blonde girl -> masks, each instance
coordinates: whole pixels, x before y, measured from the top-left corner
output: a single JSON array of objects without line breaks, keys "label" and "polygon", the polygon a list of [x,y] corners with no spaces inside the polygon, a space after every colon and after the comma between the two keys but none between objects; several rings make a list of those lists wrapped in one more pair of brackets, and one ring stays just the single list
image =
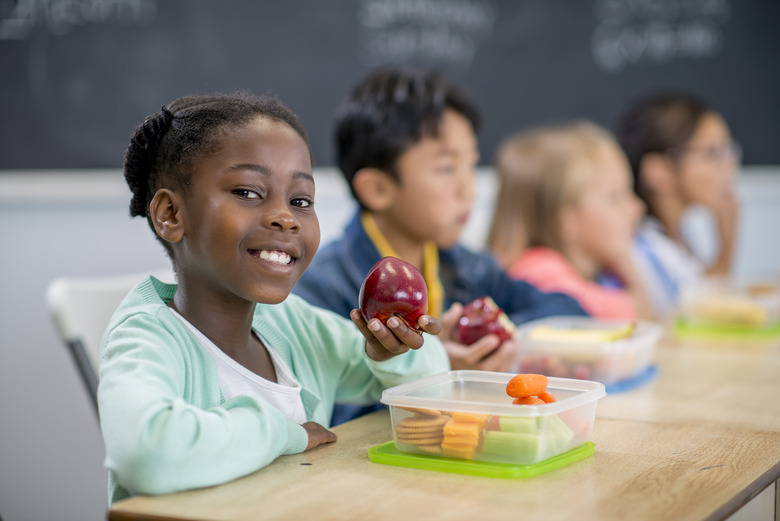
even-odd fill
[{"label": "blonde girl", "polygon": [[632,241],[644,207],[633,193],[630,167],[621,149],[610,133],[590,122],[576,122],[558,126],[532,130],[509,137],[499,148],[495,164],[500,180],[496,208],[488,239],[488,247],[512,278],[523,279],[545,291],[556,291],[572,295],[593,317],[629,319],[652,317],[644,287],[632,256]]}]

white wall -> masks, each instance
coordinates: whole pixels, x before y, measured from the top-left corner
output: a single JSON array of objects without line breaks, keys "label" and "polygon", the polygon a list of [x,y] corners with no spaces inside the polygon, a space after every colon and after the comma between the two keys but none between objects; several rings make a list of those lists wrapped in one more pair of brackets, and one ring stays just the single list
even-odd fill
[{"label": "white wall", "polygon": [[[5,521],[79,520],[94,521],[105,518],[107,500],[103,450],[98,424],[73,365],[44,308],[44,290],[51,279],[64,275],[104,275],[167,267],[167,260],[144,221],[128,217],[129,193],[119,171],[86,172],[0,172],[0,287],[6,299],[0,303],[0,514]],[[777,273],[780,268],[780,243],[777,228],[780,223],[780,167],[747,169],[738,186],[744,203],[736,271],[739,275]],[[336,236],[355,209],[342,179],[330,169],[317,171],[317,210],[320,217],[323,244]],[[477,204],[462,240],[472,247],[480,247],[490,214],[495,184],[488,170],[480,174]]]}]

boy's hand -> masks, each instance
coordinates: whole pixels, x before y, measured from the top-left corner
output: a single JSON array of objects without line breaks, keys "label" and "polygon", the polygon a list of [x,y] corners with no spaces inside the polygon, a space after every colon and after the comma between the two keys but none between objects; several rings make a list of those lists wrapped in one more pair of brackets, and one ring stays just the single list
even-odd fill
[{"label": "boy's hand", "polygon": [[313,449],[318,446],[329,443],[336,442],[337,440],[337,435],[315,422],[305,422],[302,426],[303,426],[307,432],[308,436],[308,444],[305,450],[306,451]]},{"label": "boy's hand", "polygon": [[442,316],[442,330],[440,337],[448,354],[452,370],[481,370],[506,372],[512,370],[519,348],[519,344],[511,339],[501,343],[496,335],[487,335],[471,345],[466,345],[458,341],[455,333],[459,319],[463,313],[463,306],[455,302]]},{"label": "boy's hand", "polygon": [[[410,349],[419,349],[423,344],[423,338],[420,332],[407,326],[403,320],[396,316],[389,318],[386,325],[376,318],[366,322],[359,309],[353,309],[350,316],[366,339],[366,350],[369,357],[376,361],[384,361],[406,352]],[[418,325],[423,331],[437,336],[441,330],[441,324],[434,318],[428,315],[422,315],[418,320]]]},{"label": "boy's hand", "polygon": [[481,370],[488,371],[509,372],[513,370],[520,344],[512,340],[505,341],[499,345],[499,338],[492,334],[484,337],[473,344],[467,345],[452,341],[444,341],[443,344],[450,360],[452,370]]}]

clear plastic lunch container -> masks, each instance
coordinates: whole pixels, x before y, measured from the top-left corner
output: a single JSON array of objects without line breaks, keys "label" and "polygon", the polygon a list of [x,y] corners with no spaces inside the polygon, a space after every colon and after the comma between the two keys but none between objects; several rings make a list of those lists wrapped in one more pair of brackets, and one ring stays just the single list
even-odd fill
[{"label": "clear plastic lunch container", "polygon": [[537,373],[549,376],[597,381],[609,385],[625,382],[639,378],[649,370],[653,360],[656,345],[664,330],[661,325],[653,322],[608,320],[573,316],[569,317],[551,317],[527,323],[516,330],[515,338],[520,347],[515,368],[519,373]]},{"label": "clear plastic lunch container", "polygon": [[519,465],[531,465],[553,458],[590,441],[595,415],[597,401],[606,395],[604,385],[598,382],[558,378],[549,378],[547,390],[556,398],[556,402],[539,405],[513,405],[513,398],[506,394],[506,385],[515,374],[480,371],[450,371],[388,389],[383,392],[381,402],[389,406],[396,449],[400,452],[431,457],[452,458],[477,462],[489,462]]},{"label": "clear plastic lunch container", "polygon": [[679,306],[679,318],[687,324],[697,326],[729,326],[759,329],[774,326],[780,319],[780,285],[776,282],[737,282],[722,278],[713,277],[704,279],[696,284],[681,288]]}]

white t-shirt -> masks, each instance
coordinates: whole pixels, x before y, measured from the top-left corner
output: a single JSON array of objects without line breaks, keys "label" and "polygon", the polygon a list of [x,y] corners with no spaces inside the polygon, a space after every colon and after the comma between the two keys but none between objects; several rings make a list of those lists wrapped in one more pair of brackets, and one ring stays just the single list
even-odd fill
[{"label": "white t-shirt", "polygon": [[654,310],[658,316],[665,316],[675,309],[679,302],[680,291],[685,286],[693,284],[703,276],[705,269],[703,263],[691,253],[680,246],[663,232],[659,222],[655,218],[647,217],[641,222],[634,244],[634,257],[645,282]]},{"label": "white t-shirt", "polygon": [[238,363],[226,354],[201,332],[176,311],[171,309],[195,335],[199,342],[209,353],[217,365],[219,384],[225,399],[229,400],[236,396],[248,395],[262,399],[276,408],[292,421],[300,425],[307,421],[301,395],[301,386],[294,376],[289,368],[264,338],[258,336],[266,347],[276,371],[277,383],[265,379]]}]

